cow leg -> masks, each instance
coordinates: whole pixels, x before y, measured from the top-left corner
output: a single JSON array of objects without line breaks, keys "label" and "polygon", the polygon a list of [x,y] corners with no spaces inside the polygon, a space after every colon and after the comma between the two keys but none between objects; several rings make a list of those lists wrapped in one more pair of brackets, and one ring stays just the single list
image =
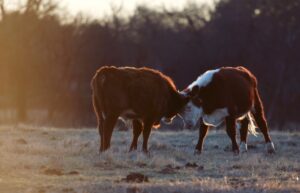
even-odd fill
[{"label": "cow leg", "polygon": [[254,112],[253,115],[257,124],[257,125],[263,134],[266,144],[267,152],[270,153],[275,153],[275,150],[273,142],[272,142],[270,137],[269,135],[267,123],[265,119],[263,114],[261,113]]},{"label": "cow leg", "polygon": [[267,152],[270,153],[275,153],[275,150],[273,142],[272,142],[268,132],[268,128],[265,116],[264,111],[263,105],[258,92],[256,89],[255,94],[255,99],[254,110],[252,110],[252,113],[257,124],[257,125],[263,134],[264,136],[267,147]]},{"label": "cow leg", "polygon": [[97,98],[94,94],[93,96],[93,104],[94,110],[96,114],[98,125],[98,130],[100,138],[100,143],[99,152],[102,152],[104,148],[103,129],[103,122],[105,118],[103,110],[102,112],[100,106],[98,99],[97,101]]},{"label": "cow leg", "polygon": [[104,142],[103,127],[103,119],[99,117],[98,122],[98,128],[100,139],[100,147],[99,152],[102,152],[104,149]]},{"label": "cow leg", "polygon": [[205,138],[207,134],[208,128],[209,128],[208,126],[204,124],[203,120],[202,119],[200,120],[199,135],[198,142],[196,146],[194,154],[201,154],[203,146],[203,143]]},{"label": "cow leg", "polygon": [[103,148],[101,150],[102,152],[106,150],[110,147],[110,143],[112,135],[113,130],[116,123],[117,119],[118,116],[114,116],[114,115],[112,116],[107,116],[105,120],[103,122],[102,135],[100,136],[103,136],[102,139],[103,142],[101,142],[103,146]]},{"label": "cow leg", "polygon": [[240,150],[243,154],[243,152],[247,152],[247,141],[248,127],[249,121],[247,117],[241,120],[240,136]]},{"label": "cow leg", "polygon": [[266,121],[264,117],[261,113],[258,113],[254,112],[253,115],[257,124],[257,125],[263,134],[265,139],[265,141],[266,143],[271,142],[271,139],[268,132],[268,127]]},{"label": "cow leg", "polygon": [[137,145],[138,139],[143,129],[143,126],[141,121],[135,119],[135,120],[132,121],[133,127],[133,138],[130,148],[130,150],[128,151],[132,151],[137,149]]},{"label": "cow leg", "polygon": [[239,154],[239,149],[238,145],[236,141],[236,120],[232,117],[230,116],[226,118],[226,131],[232,142],[232,151],[237,154]]},{"label": "cow leg", "polygon": [[143,137],[143,151],[146,153],[148,153],[148,141],[151,131],[153,124],[154,123],[150,121],[146,121],[144,122]]}]

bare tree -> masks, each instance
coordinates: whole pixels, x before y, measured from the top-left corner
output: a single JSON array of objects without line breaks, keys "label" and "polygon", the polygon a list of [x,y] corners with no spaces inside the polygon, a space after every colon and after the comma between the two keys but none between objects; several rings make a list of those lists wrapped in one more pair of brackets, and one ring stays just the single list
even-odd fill
[{"label": "bare tree", "polygon": [[0,5],[1,17],[2,21],[5,17],[6,15],[6,10],[4,6],[4,0],[0,0]]}]

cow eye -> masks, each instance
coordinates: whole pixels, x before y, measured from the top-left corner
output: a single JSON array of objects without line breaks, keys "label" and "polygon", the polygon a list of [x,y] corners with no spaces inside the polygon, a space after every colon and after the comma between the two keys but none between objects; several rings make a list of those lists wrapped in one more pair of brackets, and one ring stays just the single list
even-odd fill
[{"label": "cow eye", "polygon": [[194,86],[190,92],[189,93],[190,98],[191,97],[195,97],[198,93],[199,91],[199,86]]}]

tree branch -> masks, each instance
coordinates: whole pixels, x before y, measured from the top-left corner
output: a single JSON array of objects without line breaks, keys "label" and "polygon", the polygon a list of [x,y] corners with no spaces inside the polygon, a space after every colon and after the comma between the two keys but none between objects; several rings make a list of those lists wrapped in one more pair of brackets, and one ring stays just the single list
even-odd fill
[{"label": "tree branch", "polygon": [[0,5],[1,17],[2,21],[4,19],[6,15],[6,11],[4,5],[4,0],[0,0]]}]

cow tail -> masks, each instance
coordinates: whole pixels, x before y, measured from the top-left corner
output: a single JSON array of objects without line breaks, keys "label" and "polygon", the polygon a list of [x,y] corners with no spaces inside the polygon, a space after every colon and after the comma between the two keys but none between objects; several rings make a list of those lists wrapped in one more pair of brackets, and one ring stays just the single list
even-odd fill
[{"label": "cow tail", "polygon": [[258,134],[256,130],[257,126],[256,126],[254,117],[253,116],[252,112],[249,112],[247,115],[247,119],[249,120],[248,129],[249,133],[255,136],[259,135]]},{"label": "cow tail", "polygon": [[258,132],[256,130],[257,126],[256,119],[256,112],[261,111],[261,100],[260,102],[259,96],[257,92],[257,82],[256,78],[247,68],[243,67],[237,67],[244,72],[244,76],[252,85],[255,89],[254,94],[254,107],[248,113],[246,117],[247,118],[249,122],[248,127],[248,132],[256,136],[258,135]]},{"label": "cow tail", "polygon": [[264,110],[263,104],[262,102],[259,94],[257,88],[255,88],[254,95],[254,106],[251,111],[253,115],[254,119],[256,123],[260,128],[260,130],[261,130],[265,128],[267,131],[267,125]]},{"label": "cow tail", "polygon": [[255,117],[259,116],[264,118],[265,120],[264,110],[263,105],[261,100],[257,89],[255,89],[254,96],[254,107],[253,112],[255,115]]},{"label": "cow tail", "polygon": [[255,88],[254,93],[254,105],[252,109],[251,110],[251,118],[254,123],[255,120],[256,125],[260,123],[262,121],[260,120],[265,120],[264,108],[260,97],[258,92],[257,88]]}]

